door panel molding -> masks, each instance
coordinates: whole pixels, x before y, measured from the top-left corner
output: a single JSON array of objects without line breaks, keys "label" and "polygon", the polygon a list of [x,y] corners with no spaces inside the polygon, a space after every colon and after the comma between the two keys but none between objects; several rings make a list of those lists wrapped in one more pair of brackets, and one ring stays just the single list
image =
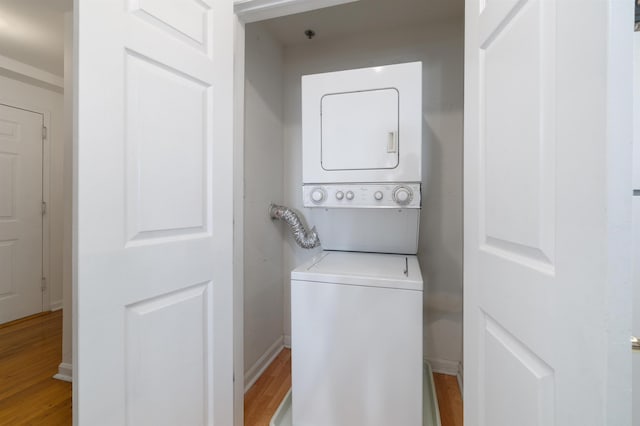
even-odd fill
[{"label": "door panel molding", "polygon": [[[504,425],[513,423],[518,418],[526,419],[527,424],[532,424],[550,426],[555,424],[554,400],[555,388],[555,371],[531,349],[484,312],[480,359],[481,357],[480,389],[491,389],[491,392],[481,392],[483,414],[480,418],[481,425]],[[525,395],[524,403],[512,403],[512,394]]]},{"label": "door panel molding", "polygon": [[[213,411],[213,398],[208,393],[207,379],[211,368],[210,361],[213,356],[213,336],[210,336],[208,320],[212,313],[211,295],[213,284],[207,281],[172,293],[160,295],[125,306],[126,372],[126,417],[128,425],[161,424],[205,425],[211,423],[209,413]],[[177,386],[181,391],[179,395],[173,394],[170,389]],[[200,403],[197,410],[188,402]],[[173,351],[161,350],[167,346],[173,346]],[[175,404],[166,404],[171,398]],[[158,393],[158,388],[166,390]],[[162,375],[156,374],[161,369]]]},{"label": "door panel molding", "polygon": [[208,33],[211,23],[211,16],[209,12],[212,6],[203,0],[194,0],[179,3],[179,7],[187,14],[176,14],[174,10],[176,3],[165,0],[129,0],[128,5],[130,12],[144,20],[201,51],[210,53],[211,45]]},{"label": "door panel molding", "polygon": [[[479,142],[482,155],[480,169],[481,187],[479,221],[483,249],[497,255],[517,259],[522,263],[553,273],[555,253],[555,86],[552,78],[555,67],[555,8],[542,2],[521,0],[512,4],[508,2],[489,3],[480,17],[481,39],[486,39],[480,45],[479,72],[487,88],[479,93],[481,109]],[[489,31],[482,24],[486,15],[496,16],[491,20],[496,28],[489,35],[482,33]],[[516,61],[507,60],[507,56],[519,55]],[[506,112],[501,106],[506,104],[511,106]]]}]

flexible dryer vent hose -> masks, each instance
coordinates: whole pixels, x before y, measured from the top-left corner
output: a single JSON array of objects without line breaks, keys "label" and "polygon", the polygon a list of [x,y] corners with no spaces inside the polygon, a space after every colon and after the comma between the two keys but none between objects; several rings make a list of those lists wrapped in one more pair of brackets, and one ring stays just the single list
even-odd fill
[{"label": "flexible dryer vent hose", "polygon": [[287,223],[292,233],[297,244],[301,247],[307,249],[311,249],[320,245],[320,241],[314,226],[309,232],[305,227],[296,213],[291,209],[287,207],[273,204],[270,204],[269,212],[271,219],[281,220]]}]

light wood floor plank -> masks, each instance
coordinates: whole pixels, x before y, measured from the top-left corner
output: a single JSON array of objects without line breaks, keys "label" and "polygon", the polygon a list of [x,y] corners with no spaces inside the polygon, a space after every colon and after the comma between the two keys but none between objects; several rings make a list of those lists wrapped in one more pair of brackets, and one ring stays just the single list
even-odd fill
[{"label": "light wood floor plank", "polygon": [[71,393],[71,384],[51,378],[57,371],[61,355],[62,329],[62,310],[37,315],[0,326],[0,425],[30,425],[63,426],[72,424]]},{"label": "light wood floor plank", "polygon": [[244,409],[246,426],[268,426],[271,418],[275,412],[291,386],[291,351],[285,348],[275,359],[245,395],[245,404]]},{"label": "light wood floor plank", "polygon": [[463,404],[460,391],[458,384],[457,377],[448,375],[434,373],[434,378],[442,426],[463,426]]}]

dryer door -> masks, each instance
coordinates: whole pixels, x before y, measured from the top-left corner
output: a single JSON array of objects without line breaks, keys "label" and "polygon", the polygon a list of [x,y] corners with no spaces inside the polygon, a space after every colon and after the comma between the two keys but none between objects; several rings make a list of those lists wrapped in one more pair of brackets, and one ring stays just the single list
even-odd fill
[{"label": "dryer door", "polygon": [[321,162],[323,170],[346,170],[391,169],[398,166],[399,138],[399,94],[396,88],[330,94],[323,96],[321,102]]}]

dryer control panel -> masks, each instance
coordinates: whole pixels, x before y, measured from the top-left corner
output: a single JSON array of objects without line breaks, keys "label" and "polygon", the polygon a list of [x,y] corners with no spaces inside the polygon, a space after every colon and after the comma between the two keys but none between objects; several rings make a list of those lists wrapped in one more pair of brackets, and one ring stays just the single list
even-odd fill
[{"label": "dryer control panel", "polygon": [[373,183],[356,184],[352,183],[342,184],[303,184],[303,202],[305,207],[342,208],[410,208],[419,209],[421,205],[421,183],[387,183],[383,184]]}]

